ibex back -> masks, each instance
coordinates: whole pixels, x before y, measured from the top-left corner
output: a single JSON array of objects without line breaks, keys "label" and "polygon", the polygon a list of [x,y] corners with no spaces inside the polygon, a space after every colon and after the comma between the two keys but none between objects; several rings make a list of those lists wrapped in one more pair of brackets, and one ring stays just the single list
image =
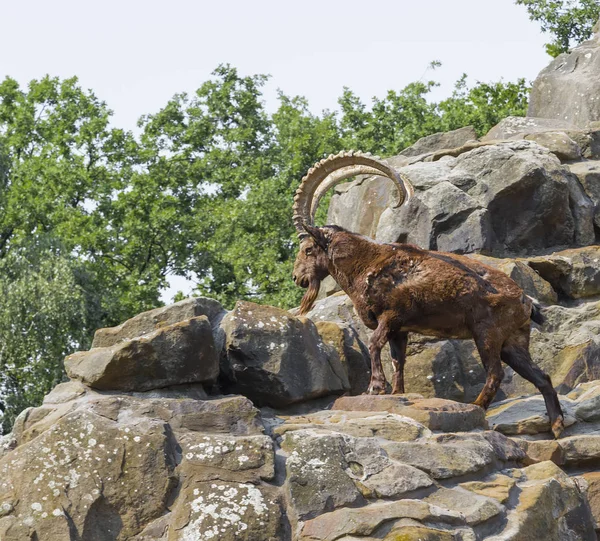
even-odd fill
[{"label": "ibex back", "polygon": [[[389,341],[395,371],[391,393],[404,393],[404,368],[408,331],[443,338],[473,338],[487,373],[486,382],[475,403],[485,409],[492,401],[503,379],[502,360],[520,375],[535,385],[543,395],[554,435],[558,438],[564,428],[563,413],[556,393],[548,376],[533,363],[529,353],[530,318],[542,322],[538,309],[517,284],[505,274],[468,257],[455,254],[430,251],[406,244],[383,244],[335,226],[312,227],[312,221],[316,207],[309,199],[319,191],[319,184],[332,186],[331,177],[335,176],[335,182],[357,172],[348,163],[347,156],[356,157],[356,153],[344,153],[344,171],[335,175],[336,169],[332,164],[339,156],[332,157],[318,165],[305,178],[296,198],[295,221],[301,236],[300,248],[294,267],[294,279],[298,285],[308,288],[301,305],[301,313],[308,313],[314,302],[322,279],[330,274],[351,299],[361,320],[374,332],[370,340],[371,380],[367,393],[385,394],[385,381],[380,358],[382,347]],[[405,178],[395,178],[378,168],[378,174],[386,174],[395,181],[400,193],[399,205],[413,194]],[[359,153],[364,171],[364,161],[373,160],[368,166],[372,172],[381,161]],[[328,170],[317,183],[311,182],[320,166]]]}]

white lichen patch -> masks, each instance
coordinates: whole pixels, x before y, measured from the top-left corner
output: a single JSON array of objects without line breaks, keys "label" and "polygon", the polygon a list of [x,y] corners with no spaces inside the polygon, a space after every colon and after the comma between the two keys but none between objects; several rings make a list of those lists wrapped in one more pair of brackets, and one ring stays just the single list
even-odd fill
[{"label": "white lichen patch", "polygon": [[190,522],[181,532],[181,541],[199,541],[210,540],[215,541],[226,536],[223,534],[232,534],[237,538],[242,538],[244,532],[251,528],[252,523],[264,523],[268,510],[267,503],[259,489],[249,484],[233,484],[229,485],[212,483],[210,486],[206,485],[201,489],[195,488],[193,492],[193,498],[188,504],[190,508]]}]

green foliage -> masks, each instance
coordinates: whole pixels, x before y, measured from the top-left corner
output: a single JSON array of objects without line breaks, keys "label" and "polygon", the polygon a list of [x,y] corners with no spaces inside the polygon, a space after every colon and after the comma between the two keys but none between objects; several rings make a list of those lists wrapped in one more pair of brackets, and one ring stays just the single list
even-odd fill
[{"label": "green foliage", "polygon": [[65,376],[60,360],[66,355],[76,350],[89,347],[91,334],[100,322],[98,318],[98,300],[95,296],[96,286],[92,278],[82,267],[80,263],[65,255],[60,245],[45,238],[41,238],[14,249],[0,261],[0,365],[0,432],[9,430],[17,414],[27,406],[40,403],[44,395]]},{"label": "green foliage", "polygon": [[552,41],[546,45],[546,51],[550,56],[555,57],[564,52],[568,52],[571,47],[591,37],[593,27],[600,17],[600,3],[596,0],[516,0],[516,4],[525,6],[531,19],[541,24],[542,31],[549,33],[552,37]]},{"label": "green foliage", "polygon": [[[229,307],[239,298],[286,307],[296,306],[303,292],[290,280],[298,241],[291,221],[293,196],[302,177],[315,161],[348,147],[393,156],[422,136],[471,124],[482,134],[505,116],[525,114],[528,87],[523,82],[468,85],[463,76],[450,98],[436,104],[429,99],[436,82],[417,82],[373,100],[369,108],[347,88],[339,100],[340,112],[311,113],[306,99],[279,94],[278,110],[268,115],[261,97],[266,76],[240,76],[233,66],[220,66],[193,95],[177,94],[159,111],[140,118],[140,137],[110,126],[111,111],[92,92],[81,89],[75,79],[42,78],[23,89],[9,77],[0,84],[0,299],[0,410],[4,410],[3,428],[8,429],[19,410],[39,402],[44,393],[63,377],[62,360],[67,353],[88,346],[95,327],[113,325],[141,311],[158,306],[160,293],[170,273],[191,278],[198,284],[194,294],[213,296]],[[321,203],[318,219],[324,222],[328,200]]]}]

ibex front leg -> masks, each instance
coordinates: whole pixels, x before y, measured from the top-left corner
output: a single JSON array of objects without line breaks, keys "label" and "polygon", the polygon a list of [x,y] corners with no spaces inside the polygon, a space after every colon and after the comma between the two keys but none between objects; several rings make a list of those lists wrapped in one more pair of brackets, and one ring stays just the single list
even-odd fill
[{"label": "ibex front leg", "polygon": [[371,379],[367,394],[385,394],[385,386],[386,382],[381,363],[381,350],[388,339],[389,328],[385,318],[380,318],[377,329],[374,332],[370,340],[369,351],[371,359]]}]

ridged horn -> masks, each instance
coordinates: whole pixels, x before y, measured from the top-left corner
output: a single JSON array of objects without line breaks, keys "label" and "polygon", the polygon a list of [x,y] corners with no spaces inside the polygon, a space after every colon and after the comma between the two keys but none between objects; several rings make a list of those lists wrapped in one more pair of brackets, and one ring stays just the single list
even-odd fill
[{"label": "ridged horn", "polygon": [[311,168],[303,179],[294,197],[293,220],[299,237],[303,239],[306,235],[301,223],[313,225],[315,216],[320,200],[327,191],[337,184],[351,177],[361,174],[383,176],[390,178],[396,187],[396,196],[391,206],[397,208],[410,199],[414,193],[414,188],[408,179],[394,168],[377,157],[357,151],[343,151],[336,155],[331,155],[317,163]]}]

